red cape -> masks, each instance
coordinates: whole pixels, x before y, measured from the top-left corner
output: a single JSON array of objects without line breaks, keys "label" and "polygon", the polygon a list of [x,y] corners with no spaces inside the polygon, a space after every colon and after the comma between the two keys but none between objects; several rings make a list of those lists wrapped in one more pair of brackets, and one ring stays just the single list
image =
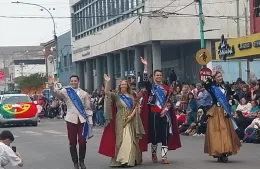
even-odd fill
[{"label": "red cape", "polygon": [[[140,115],[143,125],[145,132],[146,133],[148,133],[148,117],[149,107],[147,103],[148,101],[148,92],[144,92],[143,99],[140,111]],[[139,145],[141,152],[147,151],[148,147],[149,137],[148,139],[148,134],[144,134],[146,135],[143,135],[141,140],[139,140]]]},{"label": "red cape", "polygon": [[[141,111],[141,117],[145,131],[146,134],[145,134],[139,142],[139,144],[141,152],[147,151],[149,142],[148,132],[149,133],[148,125],[148,121],[149,105],[147,104],[148,102],[148,93],[146,92],[143,99]],[[171,115],[172,119],[171,119],[173,135],[168,137],[168,149],[171,150],[175,150],[181,147],[181,143],[179,134],[177,121],[176,119],[176,115],[173,108],[172,109],[172,113]]]},{"label": "red cape", "polygon": [[[99,150],[98,152],[103,155],[110,157],[114,157],[115,153],[116,138],[115,129],[116,108],[116,105],[114,101],[112,103],[112,119],[110,123],[105,127],[100,143]],[[148,130],[148,119],[149,107],[147,103],[148,103],[148,93],[146,92],[145,91],[144,95],[140,114],[144,128],[146,134],[145,134],[139,142],[139,144],[141,152],[147,151],[148,149],[149,140],[148,135],[149,131]],[[169,150],[173,150],[177,149],[181,147],[180,137],[179,135],[177,122],[175,113],[173,108],[172,115],[172,119],[173,135],[168,137],[168,148]]]},{"label": "red cape", "polygon": [[98,152],[103,155],[110,157],[114,157],[115,153],[116,137],[115,132],[115,128],[116,110],[116,105],[115,101],[112,101],[112,119],[110,123],[105,127],[103,133],[100,143],[99,150]]}]

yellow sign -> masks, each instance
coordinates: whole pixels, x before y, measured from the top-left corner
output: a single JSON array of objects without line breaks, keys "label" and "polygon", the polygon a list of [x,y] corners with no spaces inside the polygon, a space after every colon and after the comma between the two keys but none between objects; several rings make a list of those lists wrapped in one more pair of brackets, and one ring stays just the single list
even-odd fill
[{"label": "yellow sign", "polygon": [[215,43],[215,47],[216,57],[217,60],[221,59],[232,59],[245,58],[249,56],[254,56],[259,55],[260,57],[260,33],[256,33],[258,34],[254,34],[237,38],[225,40],[224,35],[221,36],[221,41]]},{"label": "yellow sign", "polygon": [[196,59],[198,63],[198,64],[203,65],[204,65],[208,64],[211,60],[211,55],[209,51],[205,49],[200,49],[196,54]]}]

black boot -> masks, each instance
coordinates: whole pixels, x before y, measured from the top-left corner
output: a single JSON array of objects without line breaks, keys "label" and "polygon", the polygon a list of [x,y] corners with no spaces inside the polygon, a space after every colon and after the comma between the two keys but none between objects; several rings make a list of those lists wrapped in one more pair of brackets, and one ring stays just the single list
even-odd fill
[{"label": "black boot", "polygon": [[74,169],[79,169],[78,158],[77,147],[75,146],[70,146],[70,152],[72,160],[74,164]]},{"label": "black boot", "polygon": [[86,167],[84,163],[85,156],[86,152],[86,145],[80,145],[79,148],[79,165],[81,169],[86,169]]}]

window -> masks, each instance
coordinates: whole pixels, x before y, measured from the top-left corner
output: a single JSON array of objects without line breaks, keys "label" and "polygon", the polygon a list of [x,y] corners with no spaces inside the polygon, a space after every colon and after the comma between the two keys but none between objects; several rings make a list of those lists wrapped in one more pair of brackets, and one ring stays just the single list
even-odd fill
[{"label": "window", "polygon": [[5,96],[2,98],[1,104],[16,104],[18,102],[31,102],[31,99],[27,96],[17,96],[19,95],[15,96],[7,96],[9,95]]},{"label": "window", "polygon": [[[136,16],[137,13],[141,13],[143,10],[144,0],[81,0],[80,2],[73,6],[71,7],[74,9],[74,13],[72,15],[72,34],[74,38],[75,36],[75,40],[78,40],[86,35],[83,34],[85,33],[88,35],[93,33],[90,32],[96,32],[92,30],[97,28],[94,27],[97,26],[101,26],[113,25],[118,23],[125,19],[134,16],[132,15]],[[122,17],[122,13],[126,14],[121,18]],[[102,30],[102,26],[99,30],[99,31]]]},{"label": "window", "polygon": [[256,17],[260,17],[260,0],[255,0],[255,4],[254,2],[255,6],[254,8],[255,14]]},{"label": "window", "polygon": [[72,64],[72,54],[69,54],[69,62],[71,66]]},{"label": "window", "polygon": [[67,55],[65,55],[64,58],[64,66],[67,67],[68,66],[67,59]]}]

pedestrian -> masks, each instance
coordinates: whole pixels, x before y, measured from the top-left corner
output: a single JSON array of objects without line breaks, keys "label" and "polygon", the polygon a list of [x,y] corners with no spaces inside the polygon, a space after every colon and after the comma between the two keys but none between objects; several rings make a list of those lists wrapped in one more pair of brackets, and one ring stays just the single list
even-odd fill
[{"label": "pedestrian", "polygon": [[227,97],[230,93],[225,86],[221,72],[216,72],[213,78],[209,78],[204,84],[204,88],[209,92],[212,97],[213,101],[213,105],[207,112],[208,119],[207,124],[207,128],[205,136],[204,152],[215,158],[217,158],[219,162],[228,162],[228,156],[237,154],[238,151],[241,146],[240,140],[237,135],[235,131],[238,127],[233,116],[231,111],[231,107],[227,99]]},{"label": "pedestrian", "polygon": [[[148,135],[148,141],[146,145],[151,142],[152,160],[155,163],[157,163],[157,149],[158,143],[162,143],[161,152],[162,164],[169,164],[167,158],[167,154],[168,150],[173,150],[177,149],[181,147],[180,137],[178,131],[176,116],[170,99],[174,89],[174,85],[172,84],[171,88],[162,83],[162,70],[155,70],[153,74],[153,84],[148,79],[144,79],[145,85],[149,95],[149,99],[144,102],[149,106],[148,110],[149,110],[148,116],[145,121],[143,121],[144,124],[148,122],[149,125],[147,130],[145,127],[145,131],[149,131],[145,134]],[[141,61],[144,65],[144,76],[142,77],[147,77],[147,61],[141,57]],[[148,148],[140,148],[145,150]]]},{"label": "pedestrian", "polygon": [[23,163],[20,155],[13,147],[13,150],[10,146],[10,144],[14,141],[14,137],[12,133],[8,130],[4,130],[6,131],[2,131],[0,135],[0,169],[4,169],[3,167],[10,163],[13,165],[11,166],[17,166],[22,167],[23,165]]},{"label": "pedestrian", "polygon": [[144,133],[143,126],[140,117],[139,108],[135,101],[134,96],[131,90],[130,84],[125,80],[121,81],[118,88],[118,92],[110,92],[110,78],[105,73],[104,77],[105,83],[105,94],[106,96],[104,104],[107,106],[112,104],[112,106],[105,109],[107,114],[109,114],[108,117],[111,117],[110,122],[104,130],[99,149],[100,154],[112,157],[110,164],[110,167],[122,167],[120,166],[128,167],[132,167],[136,165],[140,165],[142,162],[142,157],[138,142]]},{"label": "pedestrian", "polygon": [[[54,78],[50,77],[48,81],[49,83],[50,90],[53,96],[59,98],[63,99],[67,106],[67,113],[65,117],[67,128],[70,148],[70,152],[72,160],[74,164],[74,169],[79,169],[79,167],[82,169],[86,169],[84,162],[86,151],[86,139],[92,138],[92,131],[93,123],[92,119],[93,113],[91,109],[90,98],[87,92],[79,88],[79,77],[76,75],[72,75],[70,78],[70,87],[67,87],[59,89],[54,89],[54,82],[55,82]],[[79,156],[77,150],[77,139],[79,146]]]}]

